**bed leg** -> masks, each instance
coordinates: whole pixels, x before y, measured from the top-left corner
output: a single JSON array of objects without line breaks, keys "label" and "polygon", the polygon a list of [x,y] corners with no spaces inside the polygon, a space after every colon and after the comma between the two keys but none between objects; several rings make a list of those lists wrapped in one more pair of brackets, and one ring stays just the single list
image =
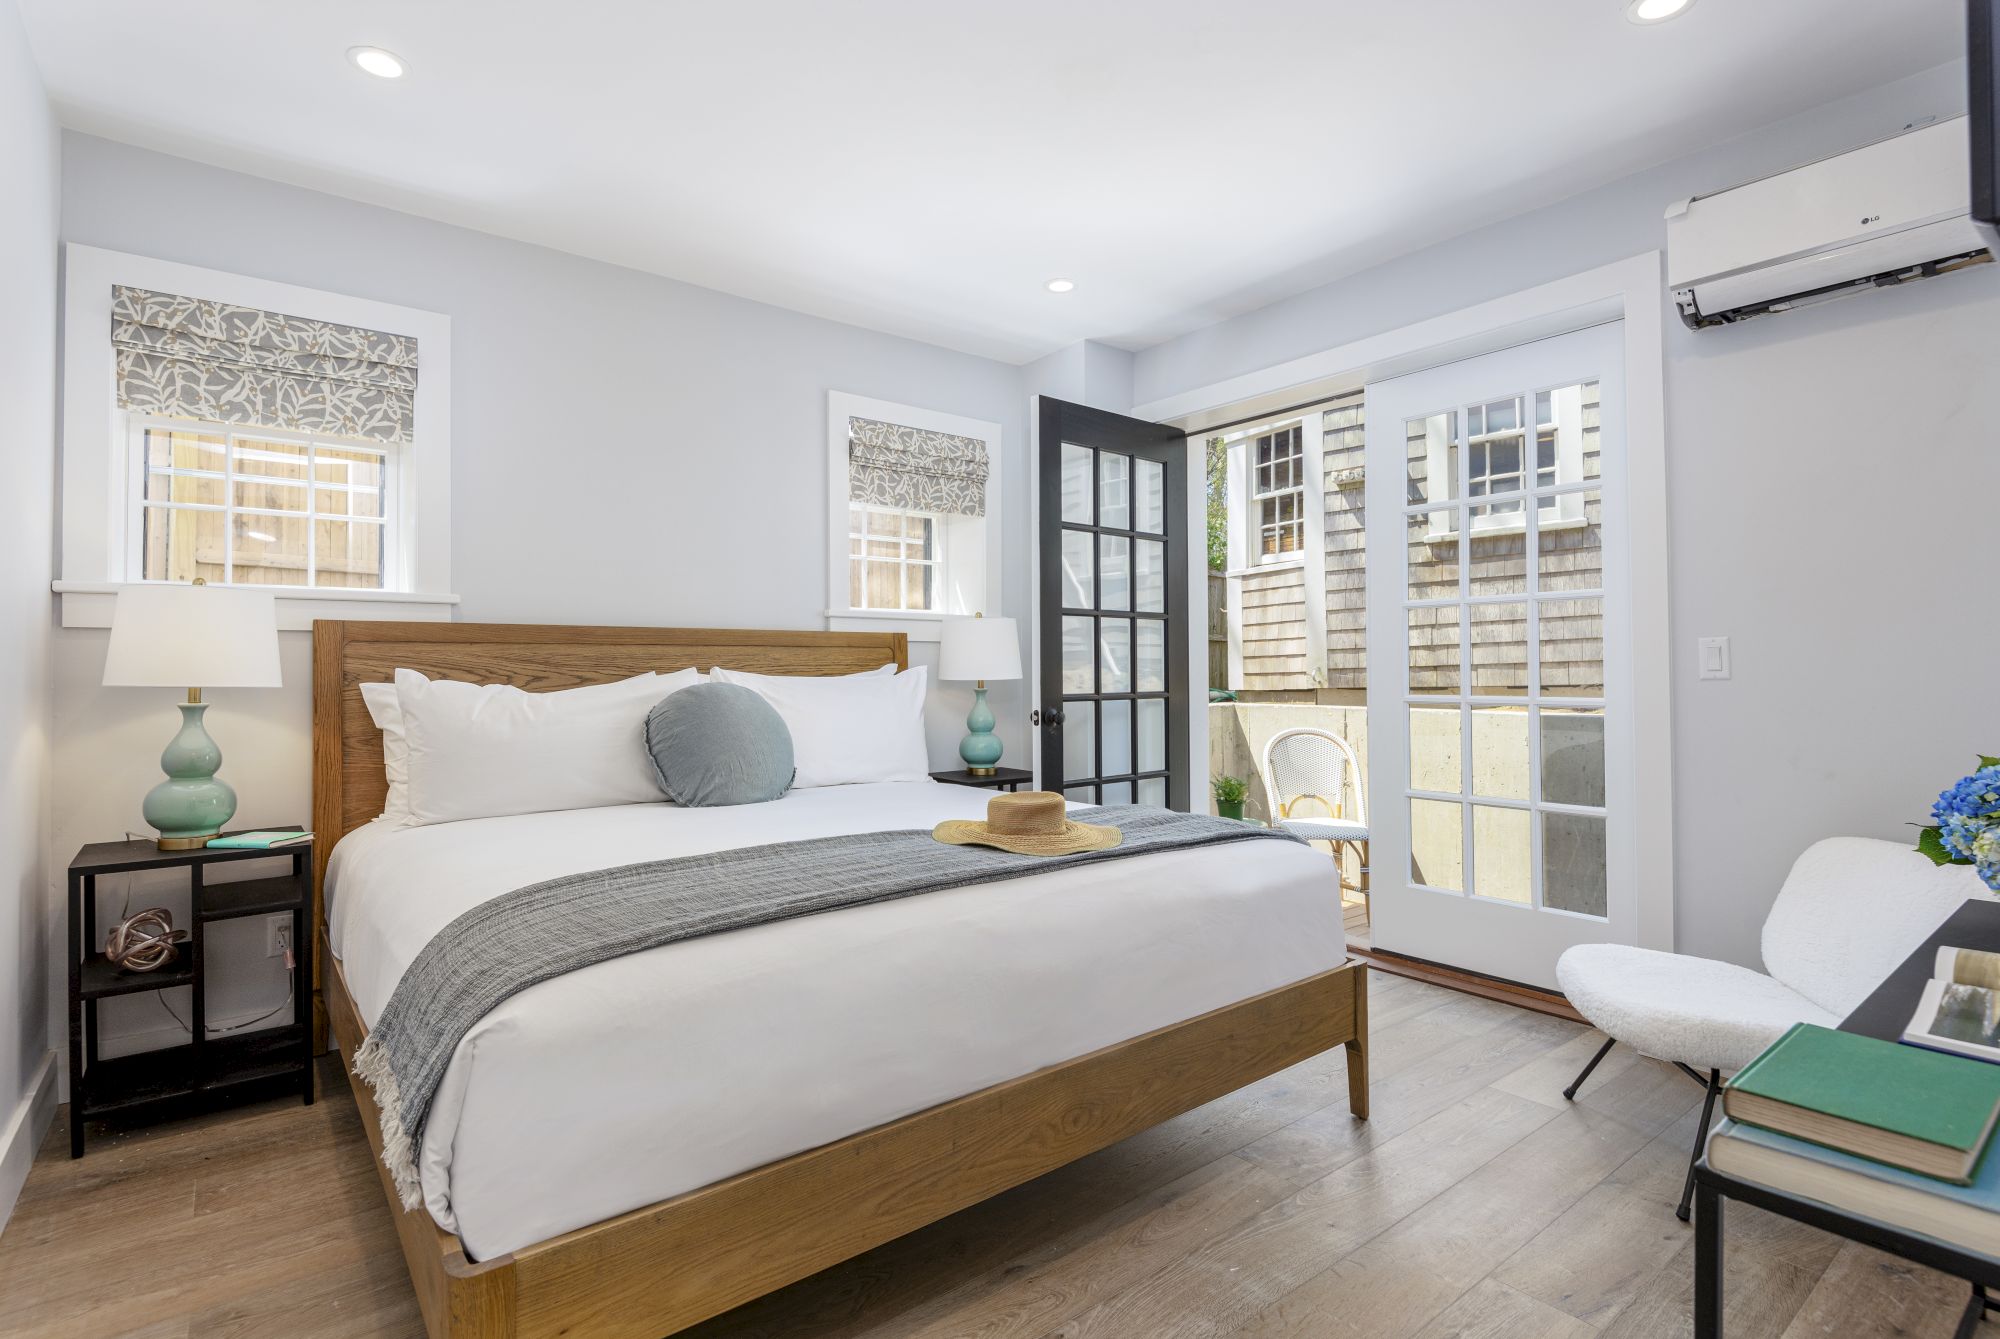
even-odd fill
[{"label": "bed leg", "polygon": [[1345,1043],[1350,1110],[1356,1119],[1367,1119],[1369,1115],[1367,977],[1367,964],[1356,962],[1351,969],[1354,994],[1353,1005],[1354,1036]]}]

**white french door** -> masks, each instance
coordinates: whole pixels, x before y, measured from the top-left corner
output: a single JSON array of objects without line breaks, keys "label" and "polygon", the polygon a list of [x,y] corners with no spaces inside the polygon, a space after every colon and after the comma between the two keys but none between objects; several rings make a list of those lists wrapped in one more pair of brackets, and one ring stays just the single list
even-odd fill
[{"label": "white french door", "polygon": [[1606,324],[1367,385],[1368,723],[1372,861],[1371,931],[1374,947],[1528,984],[1553,988],[1555,959],[1574,943],[1638,941],[1633,796],[1632,600],[1625,512],[1623,323]]}]

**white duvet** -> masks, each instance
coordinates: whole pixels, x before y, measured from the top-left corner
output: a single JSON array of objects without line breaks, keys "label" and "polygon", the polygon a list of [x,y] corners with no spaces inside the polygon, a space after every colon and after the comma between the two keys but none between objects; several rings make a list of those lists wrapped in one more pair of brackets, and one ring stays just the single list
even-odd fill
[{"label": "white duvet", "polygon": [[[479,1260],[697,1187],[1328,969],[1344,960],[1344,937],[1327,856],[1293,843],[1258,841],[1116,860],[685,941],[596,965],[520,992],[490,1014],[460,1042],[431,1111],[419,1163],[427,1207]],[[410,828],[371,823],[338,843],[328,871],[329,935],[363,1020],[372,1026],[408,965],[442,926],[478,903],[548,877],[664,857],[858,831],[930,827],[944,818],[983,818],[987,792],[915,781],[796,790],[773,804],[691,810],[655,804],[482,819]]]}]

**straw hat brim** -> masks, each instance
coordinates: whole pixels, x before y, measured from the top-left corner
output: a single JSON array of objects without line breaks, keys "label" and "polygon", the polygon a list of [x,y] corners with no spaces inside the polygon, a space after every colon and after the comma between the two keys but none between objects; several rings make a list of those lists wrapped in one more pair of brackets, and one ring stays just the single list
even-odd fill
[{"label": "straw hat brim", "polygon": [[1117,827],[1079,823],[1065,819],[1062,832],[1046,834],[995,834],[987,822],[972,820],[947,820],[937,825],[932,834],[937,841],[957,845],[983,845],[1022,855],[1053,856],[1111,849],[1122,843],[1122,833]]}]

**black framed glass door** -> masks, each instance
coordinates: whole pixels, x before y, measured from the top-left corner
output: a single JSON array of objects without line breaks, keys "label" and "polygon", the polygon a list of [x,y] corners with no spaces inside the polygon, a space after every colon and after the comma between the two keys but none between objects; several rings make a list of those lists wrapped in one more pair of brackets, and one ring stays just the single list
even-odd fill
[{"label": "black framed glass door", "polygon": [[1041,785],[1076,800],[1104,804],[1141,803],[1188,810],[1190,797],[1188,730],[1188,572],[1185,437],[1175,429],[1045,397],[1040,400],[1038,505]]}]

